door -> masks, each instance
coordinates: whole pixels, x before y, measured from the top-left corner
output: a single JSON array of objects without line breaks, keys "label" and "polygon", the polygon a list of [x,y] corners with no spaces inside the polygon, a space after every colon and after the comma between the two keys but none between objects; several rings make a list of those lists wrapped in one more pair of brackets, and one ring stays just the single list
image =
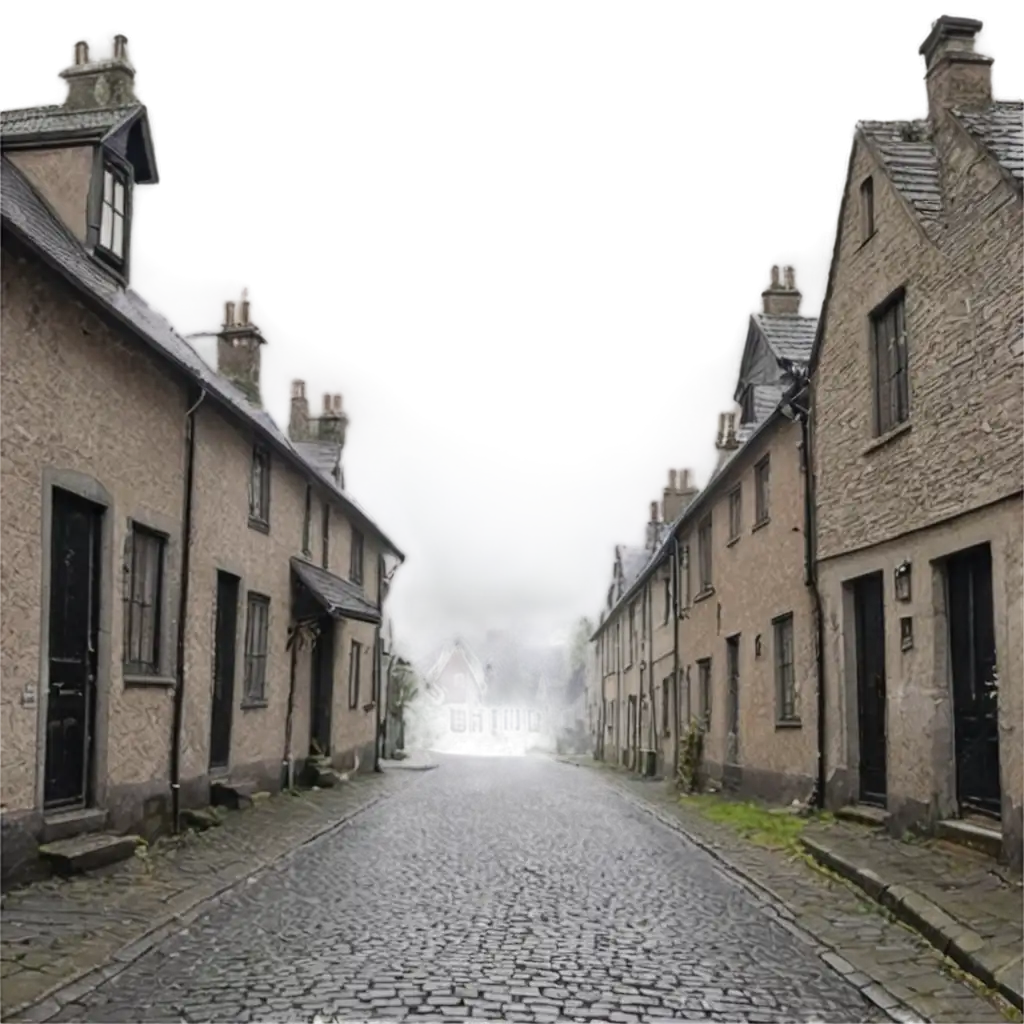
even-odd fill
[{"label": "door", "polygon": [[215,617],[214,660],[214,687],[211,714],[210,768],[215,769],[226,768],[229,764],[233,706],[237,634],[237,620],[240,580],[233,575],[218,570]]},{"label": "door", "polygon": [[883,597],[883,574],[877,573],[854,581],[854,598],[858,705],[859,763],[860,801],[885,807],[887,797],[885,637]]},{"label": "door", "polygon": [[739,675],[740,637],[737,635],[726,639],[727,669],[727,713],[726,764],[736,765],[739,763],[739,692],[740,680]]},{"label": "door", "polygon": [[327,756],[330,752],[332,705],[333,699],[334,621],[329,617],[324,617],[318,623],[318,632],[313,651],[313,661],[311,695],[311,753],[320,756]]},{"label": "door", "polygon": [[955,554],[947,563],[947,600],[953,697],[955,754],[958,799],[962,808],[998,816],[1001,808],[998,726],[998,698],[990,548],[986,545]]},{"label": "door", "polygon": [[103,509],[66,491],[54,490],[52,510],[47,708],[44,792],[45,809],[84,806],[89,802],[96,681],[100,578],[100,544]]}]

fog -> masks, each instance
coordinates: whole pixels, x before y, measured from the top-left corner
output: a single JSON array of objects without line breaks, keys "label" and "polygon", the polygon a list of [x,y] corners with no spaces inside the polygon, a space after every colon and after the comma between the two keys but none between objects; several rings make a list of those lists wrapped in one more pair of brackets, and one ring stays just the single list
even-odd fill
[{"label": "fog", "polygon": [[[510,447],[464,434],[427,416],[411,394],[402,393],[387,379],[347,365],[343,351],[314,344],[298,335],[253,291],[253,316],[270,339],[263,353],[263,403],[280,426],[287,427],[290,381],[303,378],[314,401],[325,391],[343,391],[352,420],[345,456],[346,483],[352,496],[377,519],[410,558],[397,572],[389,606],[396,632],[421,668],[429,669],[444,640],[458,633],[472,637],[497,628],[529,644],[555,642],[579,615],[598,611],[615,543],[641,544],[647,502],[658,497],[669,468],[689,468],[702,483],[714,467],[714,433],[717,414],[729,406],[741,341],[736,332],[723,333],[722,348],[708,360],[665,368],[681,382],[666,405],[632,432],[584,454],[572,467],[557,472],[529,465]],[[243,283],[229,274],[202,274],[137,256],[134,287],[185,333],[211,327],[224,299],[241,295]],[[821,245],[812,245],[797,255],[806,311],[816,310],[823,284]],[[195,347],[213,364],[213,342],[198,341]]]}]

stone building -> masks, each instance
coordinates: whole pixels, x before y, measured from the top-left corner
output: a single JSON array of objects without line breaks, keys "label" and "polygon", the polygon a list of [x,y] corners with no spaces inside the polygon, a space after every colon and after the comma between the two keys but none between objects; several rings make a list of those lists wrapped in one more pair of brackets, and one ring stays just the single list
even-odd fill
[{"label": "stone building", "polygon": [[[206,365],[188,344],[130,288],[134,188],[159,180],[146,109],[134,96],[134,72],[120,35],[111,60],[90,61],[86,44],[77,44],[65,104],[2,113],[2,309],[0,591],[3,609],[0,680],[4,746],[1,785],[4,883],[34,869],[37,845],[87,832],[155,834],[175,823],[180,809],[207,803],[212,794],[278,788],[305,765],[313,739],[340,765],[372,766],[375,758],[378,629],[386,571],[402,554],[340,486],[340,443],[334,474],[317,452],[292,443],[260,407],[259,355],[264,339],[250,317],[248,301],[229,303],[218,336],[218,371]],[[337,443],[321,432],[310,444]]]},{"label": "stone building", "polygon": [[981,22],[943,16],[923,43],[928,116],[916,120],[860,123],[855,129],[826,293],[812,364],[811,421],[816,507],[816,560],[824,617],[824,671],[829,802],[876,804],[895,830],[976,815],[977,832],[991,834],[1009,858],[1020,860],[1022,788],[1022,393],[1022,104],[992,98],[991,60],[974,50]]}]

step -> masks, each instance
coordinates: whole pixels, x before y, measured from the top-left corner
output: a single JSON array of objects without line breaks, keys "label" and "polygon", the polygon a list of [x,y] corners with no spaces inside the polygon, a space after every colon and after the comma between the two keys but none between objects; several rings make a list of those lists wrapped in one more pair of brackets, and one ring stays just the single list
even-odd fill
[{"label": "step", "polygon": [[997,859],[1002,856],[1003,839],[1002,834],[996,822],[978,818],[968,819],[947,819],[938,823],[937,835],[941,838],[983,853]]},{"label": "step", "polygon": [[875,828],[885,828],[890,816],[884,808],[863,804],[852,804],[839,809],[834,813],[837,819]]},{"label": "step", "polygon": [[140,841],[138,836],[130,835],[114,835],[105,833],[78,836],[41,845],[39,849],[40,856],[49,862],[57,874],[67,876],[98,869],[131,857]]},{"label": "step", "polygon": [[254,793],[257,791],[255,783],[249,782],[231,782],[227,780],[212,782],[210,789],[210,801],[213,806],[222,806],[232,810],[245,809],[252,806]]},{"label": "step", "polygon": [[185,827],[200,831],[219,826],[223,823],[221,818],[213,807],[205,808],[183,809],[180,812],[180,820]]},{"label": "step", "polygon": [[106,810],[98,808],[80,808],[72,810],[45,814],[41,840],[46,844],[84,834],[99,832],[106,828],[108,815]]}]

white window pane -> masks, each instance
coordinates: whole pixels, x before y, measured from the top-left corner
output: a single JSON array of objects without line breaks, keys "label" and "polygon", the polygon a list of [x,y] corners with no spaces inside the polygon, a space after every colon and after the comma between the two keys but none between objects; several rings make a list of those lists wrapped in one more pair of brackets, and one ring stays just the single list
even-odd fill
[{"label": "white window pane", "polygon": [[105,205],[113,203],[113,191],[114,179],[112,173],[108,170],[104,170],[104,184],[103,197]]},{"label": "white window pane", "polygon": [[123,214],[125,210],[125,189],[123,183],[119,181],[114,181],[113,205],[116,212]]},{"label": "white window pane", "polygon": [[119,214],[114,212],[112,226],[112,238],[110,248],[113,253],[119,258],[123,257],[124,218]]},{"label": "white window pane", "polygon": [[112,209],[108,204],[104,203],[102,209],[100,232],[100,245],[110,250],[112,245],[113,221],[113,214]]}]

